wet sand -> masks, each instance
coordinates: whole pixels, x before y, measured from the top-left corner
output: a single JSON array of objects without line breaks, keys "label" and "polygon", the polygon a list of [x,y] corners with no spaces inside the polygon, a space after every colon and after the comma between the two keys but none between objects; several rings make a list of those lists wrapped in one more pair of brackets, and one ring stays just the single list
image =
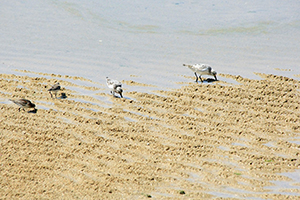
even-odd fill
[{"label": "wet sand", "polygon": [[[188,83],[178,83],[182,87],[167,91],[137,92],[129,90],[130,86],[149,87],[146,83],[139,83],[133,80],[123,80],[125,99],[113,98],[102,85],[80,77],[61,76],[54,74],[31,73],[24,71],[24,75],[1,74],[0,81],[0,139],[1,149],[0,154],[1,172],[0,199],[6,199],[145,199],[178,199],[233,198],[242,199],[247,197],[266,199],[298,199],[300,195],[299,183],[292,189],[283,189],[279,192],[267,188],[274,185],[273,181],[291,181],[280,173],[292,172],[300,168],[299,149],[300,116],[299,81],[290,78],[265,74],[258,74],[262,80],[254,80],[227,74],[220,74],[220,79],[226,78],[239,83],[233,84],[223,81],[196,84],[193,76],[187,77]],[[7,100],[17,98],[27,98],[37,105],[37,113],[18,112],[18,106]],[[47,91],[58,80],[63,88],[59,93],[66,93],[67,99],[52,99]],[[91,83],[100,87],[75,84],[74,80]],[[78,90],[83,90],[94,95],[84,95]]]}]

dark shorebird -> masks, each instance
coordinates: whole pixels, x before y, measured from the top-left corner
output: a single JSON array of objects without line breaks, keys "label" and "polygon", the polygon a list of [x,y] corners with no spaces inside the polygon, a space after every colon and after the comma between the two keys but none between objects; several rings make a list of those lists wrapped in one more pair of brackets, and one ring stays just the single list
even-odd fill
[{"label": "dark shorebird", "polygon": [[57,98],[57,93],[61,88],[59,83],[54,84],[49,90],[48,90],[51,96],[51,98],[53,98],[52,91],[55,95],[55,98]]},{"label": "dark shorebird", "polygon": [[106,81],[107,85],[111,90],[111,92],[116,98],[115,93],[118,93],[119,94],[121,98],[123,98],[122,94],[123,90],[122,91],[122,86],[121,82],[120,82],[116,80],[108,79],[110,78],[106,77]]},{"label": "dark shorebird", "polygon": [[34,111],[36,111],[35,107],[35,103],[34,105],[30,100],[24,99],[18,99],[16,100],[8,99],[19,106],[19,110],[18,108],[19,112],[20,112],[21,107],[25,112],[25,108],[34,108]]},{"label": "dark shorebird", "polygon": [[204,81],[202,80],[201,75],[209,75],[214,76],[214,77],[217,82],[217,76],[216,78],[217,72],[212,69],[209,65],[205,64],[199,64],[189,65],[183,64],[183,66],[186,66],[193,71],[196,77],[196,82],[198,82],[198,77],[197,72],[199,75],[199,77],[202,83]]}]

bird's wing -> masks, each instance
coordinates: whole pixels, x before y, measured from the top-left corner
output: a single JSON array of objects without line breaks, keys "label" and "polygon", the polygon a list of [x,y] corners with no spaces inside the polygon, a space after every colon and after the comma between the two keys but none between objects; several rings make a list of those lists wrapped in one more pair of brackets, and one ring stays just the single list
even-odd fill
[{"label": "bird's wing", "polygon": [[116,84],[113,84],[113,89],[116,89],[118,87],[122,87],[122,84],[120,82]]},{"label": "bird's wing", "polygon": [[53,85],[48,91],[59,90],[60,88],[60,87],[59,83],[57,83]]},{"label": "bird's wing", "polygon": [[121,85],[121,82],[120,82],[116,80],[111,80],[107,81],[107,84],[110,85]]},{"label": "bird's wing", "polygon": [[196,67],[195,69],[194,65],[183,65],[186,66],[194,72],[196,71]]},{"label": "bird's wing", "polygon": [[118,80],[107,79],[107,86],[112,89],[116,89],[118,87],[122,87],[122,86],[121,82],[117,81]]},{"label": "bird's wing", "polygon": [[15,100],[11,100],[11,101],[20,106],[24,106],[30,103],[30,101],[25,99],[19,99]]},{"label": "bird's wing", "polygon": [[210,70],[211,72],[211,67],[209,65],[205,64],[197,64],[193,66],[198,70],[196,71],[202,72],[206,72]]}]

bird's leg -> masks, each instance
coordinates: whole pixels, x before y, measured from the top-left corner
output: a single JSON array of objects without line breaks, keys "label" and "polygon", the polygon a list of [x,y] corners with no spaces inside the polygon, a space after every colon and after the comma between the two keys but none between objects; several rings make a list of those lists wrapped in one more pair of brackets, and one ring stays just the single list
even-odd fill
[{"label": "bird's leg", "polygon": [[217,81],[217,79],[216,75],[214,76],[216,81]]},{"label": "bird's leg", "polygon": [[194,81],[198,83],[198,77],[196,72],[194,73],[196,77],[196,81]]},{"label": "bird's leg", "polygon": [[19,107],[18,111],[20,112],[21,107]]},{"label": "bird's leg", "polygon": [[51,98],[53,98],[52,94],[49,90],[49,92],[51,96]]},{"label": "bird's leg", "polygon": [[122,98],[123,98],[122,93],[119,93],[121,97]]},{"label": "bird's leg", "polygon": [[199,77],[201,81],[202,83],[203,81],[201,77],[201,75],[199,75]]}]

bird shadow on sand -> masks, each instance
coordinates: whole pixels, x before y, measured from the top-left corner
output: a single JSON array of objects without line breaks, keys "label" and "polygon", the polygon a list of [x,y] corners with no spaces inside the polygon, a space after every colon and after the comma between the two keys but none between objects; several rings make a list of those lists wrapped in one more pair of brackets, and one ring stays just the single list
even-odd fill
[{"label": "bird shadow on sand", "polygon": [[127,98],[125,97],[121,97],[116,95],[112,95],[113,98],[122,99],[123,98]]},{"label": "bird shadow on sand", "polygon": [[61,96],[57,97],[57,99],[66,99],[67,97],[66,93],[61,93]]},{"label": "bird shadow on sand", "polygon": [[33,114],[37,113],[37,109],[33,109],[35,110],[31,110],[26,113],[33,113]]},{"label": "bird shadow on sand", "polygon": [[116,95],[112,95],[113,98],[121,99],[132,100],[131,98],[123,96],[124,97],[122,97]]},{"label": "bird shadow on sand", "polygon": [[214,78],[208,78],[202,82],[205,82],[210,83],[218,81],[219,80],[215,80]]}]

